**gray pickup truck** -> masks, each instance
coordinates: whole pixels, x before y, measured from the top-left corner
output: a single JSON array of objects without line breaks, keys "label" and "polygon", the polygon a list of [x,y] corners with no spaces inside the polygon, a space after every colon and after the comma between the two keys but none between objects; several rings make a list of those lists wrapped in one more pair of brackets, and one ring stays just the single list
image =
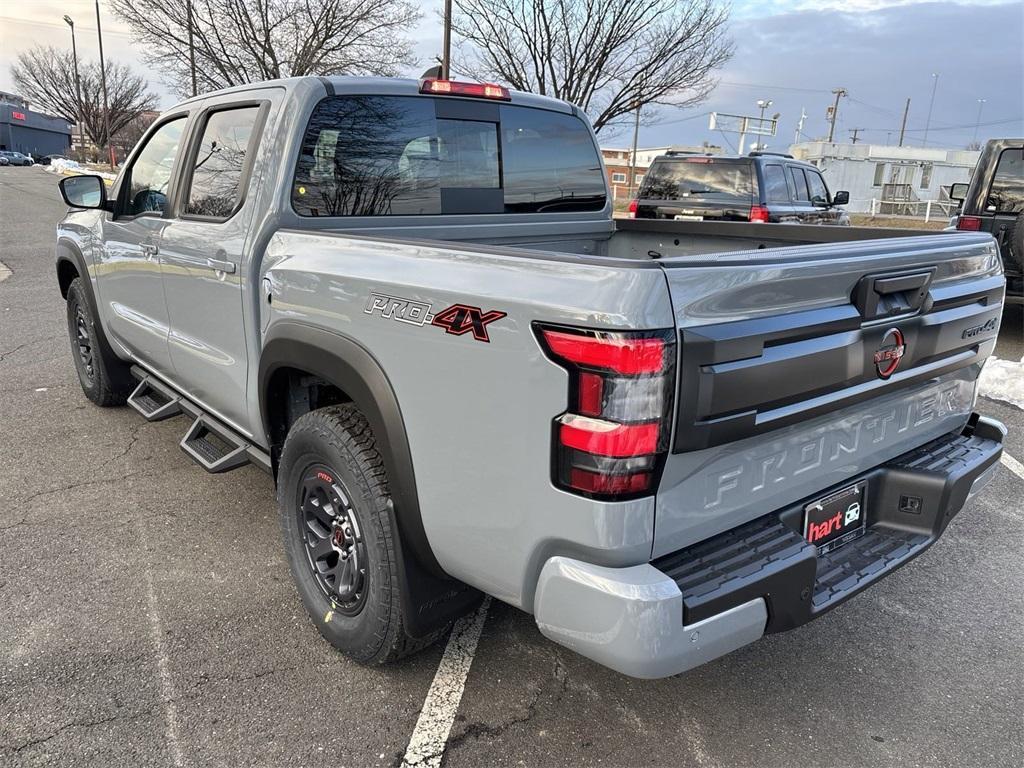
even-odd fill
[{"label": "gray pickup truck", "polygon": [[210,473],[254,463],[275,476],[285,548],[299,593],[316,627],[330,643],[363,663],[389,661],[429,643],[487,594],[533,614],[543,635],[616,670],[638,677],[670,676],[827,612],[927,549],[995,470],[1005,433],[1001,424],[974,413],[977,379],[998,333],[1005,284],[996,243],[988,233],[909,236],[895,231],[792,225],[616,220],[592,128],[574,105],[494,86],[453,82],[309,77],[240,87],[196,97],[163,113],[140,142],[108,192],[98,177],[68,177],[60,185],[71,210],[57,229],[57,269],[77,372],[87,397],[100,406],[130,404],[149,420],[188,416],[181,448]]}]

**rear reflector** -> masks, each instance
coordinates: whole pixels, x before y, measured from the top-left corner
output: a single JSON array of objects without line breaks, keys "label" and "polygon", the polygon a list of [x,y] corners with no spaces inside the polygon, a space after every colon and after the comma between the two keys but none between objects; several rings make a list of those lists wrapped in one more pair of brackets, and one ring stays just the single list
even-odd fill
[{"label": "rear reflector", "polygon": [[571,362],[584,366],[600,368],[622,374],[631,375],[660,372],[664,365],[664,341],[660,338],[611,338],[592,335],[581,335],[546,329],[543,333],[544,338],[553,353]]},{"label": "rear reflector", "polygon": [[421,81],[420,88],[420,93],[429,93],[439,95],[448,95],[483,98],[510,101],[511,97],[508,89],[499,85],[491,84],[460,82],[431,78],[427,78]]},{"label": "rear reflector", "polygon": [[624,475],[607,475],[574,468],[570,474],[569,485],[574,489],[592,494],[605,495],[621,495],[641,493],[649,490],[651,483],[651,473],[647,472]]},{"label": "rear reflector", "polygon": [[749,222],[768,223],[769,221],[769,212],[767,207],[758,205],[750,207],[749,218]]},{"label": "rear reflector", "polygon": [[980,231],[981,227],[981,220],[979,217],[971,216],[959,216],[956,226],[957,230],[966,231]]}]

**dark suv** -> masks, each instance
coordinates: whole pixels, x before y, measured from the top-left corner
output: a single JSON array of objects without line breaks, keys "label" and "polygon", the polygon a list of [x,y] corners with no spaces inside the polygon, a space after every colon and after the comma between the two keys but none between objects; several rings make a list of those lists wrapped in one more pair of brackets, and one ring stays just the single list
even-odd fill
[{"label": "dark suv", "polygon": [[1007,282],[1006,297],[1008,303],[1024,303],[1024,139],[1001,138],[990,140],[986,143],[969,184],[959,183],[952,185],[949,198],[962,203],[954,224],[958,230],[990,232],[1000,245]]},{"label": "dark suv", "polygon": [[647,172],[639,189],[637,199],[630,203],[629,212],[632,217],[695,221],[699,220],[849,225],[849,219],[845,212],[836,207],[849,202],[848,192],[838,192],[832,197],[819,170],[813,165],[793,159],[791,155],[755,151],[745,156],[722,156],[670,152],[655,159]]}]

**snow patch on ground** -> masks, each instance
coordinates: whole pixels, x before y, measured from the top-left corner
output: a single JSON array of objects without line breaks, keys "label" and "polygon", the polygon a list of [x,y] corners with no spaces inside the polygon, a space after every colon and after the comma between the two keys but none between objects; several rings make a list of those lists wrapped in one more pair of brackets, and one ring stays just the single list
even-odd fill
[{"label": "snow patch on ground", "polygon": [[50,172],[60,175],[75,174],[84,174],[97,175],[107,180],[111,181],[116,178],[116,174],[110,172],[91,169],[73,160],[67,159],[54,159],[46,169]]},{"label": "snow patch on ground", "polygon": [[986,362],[979,380],[979,393],[984,396],[1009,403],[1024,410],[1024,357],[1020,361],[1004,360],[993,357]]}]

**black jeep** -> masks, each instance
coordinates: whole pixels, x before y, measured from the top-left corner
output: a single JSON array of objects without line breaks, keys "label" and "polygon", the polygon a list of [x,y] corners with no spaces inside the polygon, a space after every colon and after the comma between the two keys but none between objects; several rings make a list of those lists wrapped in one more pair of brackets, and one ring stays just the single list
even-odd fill
[{"label": "black jeep", "polygon": [[822,175],[816,167],[786,154],[754,151],[744,156],[726,156],[673,152],[655,158],[629,208],[632,217],[694,221],[699,220],[848,225],[850,220],[845,212],[837,207],[849,203],[848,192],[830,193]]},{"label": "black jeep", "polygon": [[951,199],[962,202],[956,220],[956,230],[991,232],[999,244],[1007,280],[1006,303],[1024,303],[1024,139],[990,139],[982,151],[970,183],[958,183],[953,185],[950,192]]}]

